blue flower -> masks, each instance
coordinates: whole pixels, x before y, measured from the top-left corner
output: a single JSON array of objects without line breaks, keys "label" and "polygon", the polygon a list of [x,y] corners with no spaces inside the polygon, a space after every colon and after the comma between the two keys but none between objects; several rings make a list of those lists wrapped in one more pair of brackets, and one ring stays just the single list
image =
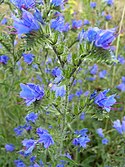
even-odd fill
[{"label": "blue flower", "polygon": [[92,8],[96,8],[96,4],[97,6],[96,2],[90,2],[90,7]]},{"label": "blue flower", "polygon": [[34,123],[35,123],[35,122],[38,118],[38,114],[37,114],[33,112],[32,112],[28,114],[27,115],[25,118],[27,122],[31,122],[30,121]]},{"label": "blue flower", "polygon": [[76,91],[75,95],[78,97],[79,97],[83,94],[83,90],[81,89],[77,91]]},{"label": "blue flower", "polygon": [[0,56],[0,63],[4,64],[8,64],[7,63],[9,59],[9,57],[5,55],[1,55],[3,56]]},{"label": "blue flower", "polygon": [[66,93],[65,85],[61,86],[57,86],[56,84],[53,84],[51,88],[51,90],[55,92],[55,96],[58,97],[64,97]]},{"label": "blue flower", "polygon": [[18,159],[19,160],[15,160],[14,163],[16,167],[26,167],[26,166],[22,160]]},{"label": "blue flower", "polygon": [[44,25],[44,23],[41,13],[38,9],[35,9],[35,11],[33,15],[35,19],[39,22]]},{"label": "blue flower", "polygon": [[68,100],[71,101],[72,101],[72,100],[75,95],[74,94],[70,94],[68,97]]},{"label": "blue flower", "polygon": [[92,28],[89,28],[87,31],[83,32],[83,35],[81,35],[82,39],[83,39],[89,42],[94,42],[96,39],[97,34],[100,32],[100,29],[96,27]]},{"label": "blue flower", "polygon": [[63,16],[59,16],[55,19],[52,19],[51,22],[51,28],[57,30],[55,31],[63,32],[67,32],[69,29],[70,28],[68,23],[65,24],[65,21]]},{"label": "blue flower", "polygon": [[109,14],[105,16],[105,19],[108,21],[110,21],[112,18],[113,17]]},{"label": "blue flower", "polygon": [[103,30],[96,36],[95,45],[96,47],[100,47],[107,50],[108,49],[110,49],[110,46],[112,42],[116,39],[116,35],[115,32],[116,34],[116,29],[114,28],[115,29]]},{"label": "blue flower", "polygon": [[64,0],[52,0],[51,3],[53,5],[57,7],[58,6],[62,5],[64,2]]},{"label": "blue flower", "polygon": [[30,53],[26,54],[23,53],[22,55],[24,59],[24,60],[27,64],[31,64],[33,61],[35,56],[34,55]]},{"label": "blue flower", "polygon": [[38,141],[39,143],[43,143],[44,144],[44,148],[48,148],[49,146],[54,144],[54,142],[52,136],[48,133],[49,132],[41,128],[38,128],[37,131],[37,133],[39,136],[40,137]]},{"label": "blue flower", "polygon": [[104,138],[104,136],[102,128],[98,128],[96,131],[98,135],[102,138]]},{"label": "blue flower", "polygon": [[125,119],[123,119],[121,124],[120,120],[117,120],[113,122],[113,126],[118,132],[118,133],[122,134],[125,133]]},{"label": "blue flower", "polygon": [[56,67],[52,69],[52,75],[55,77],[62,76],[62,70],[58,67]]},{"label": "blue flower", "polygon": [[19,126],[15,128],[14,129],[15,134],[16,132],[16,136],[21,136],[24,130],[24,126]]},{"label": "blue flower", "polygon": [[114,0],[104,0],[105,3],[107,3],[107,5],[112,6],[114,4]]},{"label": "blue flower", "polygon": [[94,102],[96,104],[100,107],[104,109],[108,112],[110,112],[111,108],[112,105],[116,103],[116,101],[114,97],[116,96],[114,95],[112,95],[108,97],[106,95],[109,90],[103,90],[105,91],[101,92],[95,97]]},{"label": "blue flower", "polygon": [[35,147],[37,143],[37,141],[32,139],[24,139],[22,142],[22,143],[25,148],[24,152],[26,156],[27,155],[30,155]]},{"label": "blue flower", "polygon": [[102,144],[107,145],[109,141],[107,138],[103,138],[105,139],[102,139]]},{"label": "blue flower", "polygon": [[35,7],[35,0],[10,0],[11,4],[12,2],[14,6],[15,5],[17,8],[22,9],[27,9],[25,10]]},{"label": "blue flower", "polygon": [[72,20],[72,29],[77,29],[81,28],[82,24],[83,26],[82,20]]},{"label": "blue flower", "polygon": [[17,33],[21,35],[21,34],[25,34],[29,33],[33,31],[38,31],[40,27],[40,26],[38,22],[35,18],[30,12],[23,10],[22,19],[14,18],[14,27],[17,31]]},{"label": "blue flower", "polygon": [[87,134],[88,130],[88,129],[85,128],[79,131],[75,131],[75,134],[79,135],[76,137],[78,138],[74,138],[73,141],[73,145],[79,146],[85,148],[87,147],[87,143],[91,141],[90,140]]},{"label": "blue flower", "polygon": [[12,144],[6,144],[5,147],[6,151],[11,152],[13,152],[15,150],[15,146]]},{"label": "blue flower", "polygon": [[95,64],[91,67],[90,74],[95,75],[98,71],[98,65]]},{"label": "blue flower", "polygon": [[83,23],[85,25],[89,25],[90,24],[89,20],[85,19]]},{"label": "blue flower", "polygon": [[121,64],[125,64],[125,58],[124,57],[119,55],[118,58],[119,63]]},{"label": "blue flower", "polygon": [[99,72],[99,76],[101,79],[105,78],[105,77],[107,73],[107,71],[105,70],[103,70]]},{"label": "blue flower", "polygon": [[115,87],[118,89],[123,92],[125,92],[125,77],[123,75],[122,79],[122,83],[121,83],[117,86]]},{"label": "blue flower", "polygon": [[80,115],[80,120],[84,120],[85,118],[85,112],[82,112]]},{"label": "blue flower", "polygon": [[43,98],[44,94],[44,90],[38,85],[36,85],[32,83],[22,84],[21,82],[20,86],[22,90],[20,93],[20,97],[24,99],[25,99],[26,105],[29,106],[29,105],[37,100],[39,100]]}]

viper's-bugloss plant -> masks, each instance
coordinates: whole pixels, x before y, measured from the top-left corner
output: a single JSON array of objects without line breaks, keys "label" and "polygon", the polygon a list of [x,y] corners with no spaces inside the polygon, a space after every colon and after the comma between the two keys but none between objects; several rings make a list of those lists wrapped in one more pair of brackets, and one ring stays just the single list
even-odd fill
[{"label": "viper's-bugloss plant", "polygon": [[125,90],[125,40],[124,36],[125,32],[125,5],[122,1],[114,0],[97,0],[93,1],[85,0],[80,0],[76,1],[72,0],[5,0],[0,2],[0,100],[0,167],[98,167],[124,167],[125,163],[125,104],[124,105],[125,98],[124,94]]}]

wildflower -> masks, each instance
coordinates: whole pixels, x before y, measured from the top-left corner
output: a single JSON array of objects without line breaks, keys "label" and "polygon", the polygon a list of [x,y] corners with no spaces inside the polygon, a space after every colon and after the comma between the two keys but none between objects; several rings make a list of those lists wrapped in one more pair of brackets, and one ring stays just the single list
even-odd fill
[{"label": "wildflower", "polygon": [[23,126],[19,126],[15,128],[14,129],[15,134],[16,132],[16,136],[21,136],[24,130],[24,127]]},{"label": "wildflower", "polygon": [[90,2],[90,7],[94,9],[95,7],[96,9],[96,4],[97,6],[96,2]]},{"label": "wildflower", "polygon": [[112,16],[108,14],[108,15],[105,16],[106,21],[110,21],[112,18]]},{"label": "wildflower", "polygon": [[119,63],[121,64],[125,64],[125,58],[124,57],[119,55],[118,58]]},{"label": "wildflower", "polygon": [[102,128],[98,128],[96,131],[98,135],[102,138],[104,138],[104,136]]},{"label": "wildflower", "polygon": [[0,63],[4,64],[8,64],[7,63],[9,59],[9,57],[5,55],[1,55],[0,58]]},{"label": "wildflower", "polygon": [[25,10],[35,7],[35,0],[10,0],[11,4],[12,2],[13,4],[14,5],[21,10],[22,9],[27,9]]},{"label": "wildflower", "polygon": [[17,33],[21,35],[21,34],[25,34],[29,33],[33,31],[38,31],[40,27],[38,22],[35,18],[30,12],[23,10],[22,19],[14,18],[14,27],[17,31]]},{"label": "wildflower", "polygon": [[29,106],[29,105],[37,100],[39,100],[43,98],[44,94],[44,90],[38,85],[36,85],[32,83],[22,84],[21,82],[20,86],[22,90],[20,93],[20,97],[24,99],[25,99],[26,105]]},{"label": "wildflower", "polygon": [[105,70],[103,70],[99,72],[99,76],[101,79],[105,78],[105,77],[107,73],[107,71]]},{"label": "wildflower", "polygon": [[97,90],[93,90],[95,91],[90,95],[90,100],[94,99],[95,98],[97,94]]},{"label": "wildflower", "polygon": [[44,25],[44,22],[40,11],[36,8],[34,13],[33,14],[34,18],[43,25]]},{"label": "wildflower", "polygon": [[79,146],[85,148],[87,147],[87,143],[91,141],[90,140],[87,134],[88,130],[88,129],[85,128],[79,131],[77,131],[74,133],[78,135],[76,139],[75,137],[73,140],[73,144],[77,146]]},{"label": "wildflower", "polygon": [[55,84],[53,84],[51,90],[55,92],[55,96],[58,97],[64,97],[66,93],[66,90],[64,85],[62,86],[58,86]]},{"label": "wildflower", "polygon": [[63,0],[51,0],[51,4],[57,7],[63,4],[64,3]]},{"label": "wildflower", "polygon": [[63,32],[67,32],[69,29],[70,28],[68,23],[65,24],[65,21],[63,16],[59,16],[55,19],[52,19],[51,22],[51,28],[57,30],[55,31]]},{"label": "wildflower", "polygon": [[85,118],[85,113],[83,111],[80,115],[80,120],[84,120]]},{"label": "wildflower", "polygon": [[95,64],[91,67],[90,74],[95,75],[98,71],[98,66]]},{"label": "wildflower", "polygon": [[3,18],[0,23],[3,25],[7,24],[8,20],[7,18]]},{"label": "wildflower", "polygon": [[107,90],[103,90],[105,91],[101,92],[95,97],[94,102],[96,104],[100,107],[101,107],[107,111],[108,112],[110,112],[111,108],[112,105],[116,103],[116,101],[114,97],[116,96],[114,95],[112,95],[108,97],[105,95],[108,93],[109,89]]},{"label": "wildflower", "polygon": [[38,116],[39,115],[34,113],[34,112],[32,112],[28,114],[27,115],[25,118],[27,122],[31,122],[30,121],[34,123],[35,123],[36,119],[37,121]]},{"label": "wildflower", "polygon": [[81,28],[82,24],[83,24],[82,21],[83,20],[72,20],[72,29],[77,29]]},{"label": "wildflower", "polygon": [[55,77],[62,76],[62,69],[61,71],[59,67],[54,67],[56,68],[52,69],[52,75]]},{"label": "wildflower", "polygon": [[36,145],[37,141],[32,139],[24,139],[22,142],[22,143],[25,148],[24,153],[27,155],[31,154]]},{"label": "wildflower", "polygon": [[43,143],[44,144],[44,148],[48,148],[49,146],[54,144],[53,138],[52,137],[48,132],[48,131],[41,128],[38,128],[37,131],[37,133],[39,136],[40,137],[38,141],[39,143]]},{"label": "wildflower", "polygon": [[30,53],[28,54],[22,54],[25,62],[28,64],[31,64],[32,63],[34,59],[34,55]]},{"label": "wildflower", "polygon": [[110,49],[110,46],[112,42],[116,39],[116,34],[115,36],[116,29],[110,29],[108,30],[103,30],[99,33],[98,33],[96,37],[95,44],[96,47],[100,47],[107,50],[108,49]]},{"label": "wildflower", "polygon": [[122,83],[119,84],[116,88],[123,92],[125,92],[125,77],[123,75],[122,79]]},{"label": "wildflower", "polygon": [[105,139],[102,139],[102,144],[107,145],[109,141],[107,138],[103,138]]},{"label": "wildflower", "polygon": [[85,91],[84,94],[85,97],[89,95],[90,93],[90,91]]},{"label": "wildflower", "polygon": [[16,167],[26,167],[26,166],[22,160],[20,159],[16,160],[15,159],[14,163]]},{"label": "wildflower", "polygon": [[85,25],[89,25],[90,24],[89,20],[85,19],[83,23]]},{"label": "wildflower", "polygon": [[78,97],[79,97],[83,94],[83,90],[79,89],[81,90],[76,91],[76,94],[74,94]]},{"label": "wildflower", "polygon": [[114,0],[104,0],[105,3],[107,3],[107,5],[112,6],[114,4]]},{"label": "wildflower", "polygon": [[15,146],[12,144],[6,144],[5,147],[6,151],[11,152],[13,152],[15,150]]},{"label": "wildflower", "polygon": [[118,133],[122,134],[125,133],[125,119],[123,119],[121,124],[120,120],[117,120],[113,122],[113,126],[118,132]]},{"label": "wildflower", "polygon": [[68,100],[71,101],[72,101],[72,100],[75,95],[74,94],[70,94],[68,97]]}]

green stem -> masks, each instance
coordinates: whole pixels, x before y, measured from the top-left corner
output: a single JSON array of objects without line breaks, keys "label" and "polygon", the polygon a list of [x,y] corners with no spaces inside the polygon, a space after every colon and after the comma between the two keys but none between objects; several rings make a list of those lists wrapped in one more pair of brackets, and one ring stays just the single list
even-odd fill
[{"label": "green stem", "polygon": [[[118,54],[120,42],[120,35],[122,27],[123,21],[125,14],[125,6],[124,6],[121,19],[119,29],[117,41],[116,48],[116,52],[115,53],[117,59],[118,55]],[[116,65],[114,65],[113,71],[112,84],[112,88],[114,85],[115,76],[116,70]]]}]

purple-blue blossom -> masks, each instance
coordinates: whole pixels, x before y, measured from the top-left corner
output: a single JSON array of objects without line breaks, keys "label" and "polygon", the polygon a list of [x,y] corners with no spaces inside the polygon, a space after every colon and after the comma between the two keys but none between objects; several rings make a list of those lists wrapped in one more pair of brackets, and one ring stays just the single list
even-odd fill
[{"label": "purple-blue blossom", "polygon": [[44,148],[46,148],[46,150],[49,146],[54,144],[53,138],[52,137],[48,132],[47,130],[41,128],[37,128],[37,134],[38,134],[40,138],[38,139],[38,143],[44,144]]},{"label": "purple-blue blossom", "polygon": [[123,119],[121,123],[120,120],[117,120],[113,122],[113,128],[115,128],[119,134],[121,134],[125,133],[125,119]]},{"label": "purple-blue blossom", "polygon": [[18,8],[21,9],[27,9],[25,10],[32,8],[36,7],[35,6],[35,0],[10,0],[10,2]]},{"label": "purple-blue blossom", "polygon": [[12,144],[6,144],[5,147],[6,151],[11,152],[13,152],[15,150],[15,146]]},{"label": "purple-blue blossom", "polygon": [[14,163],[16,167],[26,167],[26,166],[22,160],[20,159],[16,160],[15,159]]},{"label": "purple-blue blossom", "polygon": [[98,128],[96,131],[97,134],[102,138],[104,138],[104,136],[102,128]]},{"label": "purple-blue blossom", "polygon": [[85,128],[79,131],[75,131],[75,134],[79,135],[76,137],[78,138],[74,138],[72,144],[73,142],[73,145],[79,146],[85,148],[87,147],[87,143],[91,141],[90,140],[87,134],[88,130],[89,129]]},{"label": "purple-blue blossom", "polygon": [[96,74],[98,71],[98,65],[94,64],[91,68],[90,70],[90,74],[95,75],[96,75]]},{"label": "purple-blue blossom", "polygon": [[102,144],[107,145],[109,142],[110,141],[106,138],[103,138],[102,140]]},{"label": "purple-blue blossom", "polygon": [[28,114],[27,115],[25,118],[27,122],[30,122],[35,123],[38,118],[38,114],[33,112],[32,112]]},{"label": "purple-blue blossom", "polygon": [[103,79],[103,77],[104,79],[107,73],[107,71],[105,70],[103,70],[99,72],[99,78]]},{"label": "purple-blue blossom", "polygon": [[44,95],[44,91],[43,88],[38,85],[36,85],[32,83],[22,84],[21,82],[20,86],[22,90],[20,93],[20,97],[24,99],[26,103],[27,107],[28,106],[32,103],[38,100],[41,100],[42,99]]},{"label": "purple-blue blossom", "polygon": [[5,55],[1,55],[0,58],[0,63],[3,64],[7,64],[7,63],[9,59],[9,57]]},{"label": "purple-blue blossom", "polygon": [[85,19],[83,23],[83,25],[89,25],[90,24],[89,20]]},{"label": "purple-blue blossom", "polygon": [[33,54],[29,53],[27,54],[23,53],[22,55],[24,59],[24,62],[28,63],[26,64],[31,64],[33,61],[35,56]]},{"label": "purple-blue blossom", "polygon": [[106,21],[110,21],[112,18],[113,17],[109,14],[108,13],[105,17]]},{"label": "purple-blue blossom", "polygon": [[55,19],[52,19],[51,22],[51,28],[56,30],[57,31],[61,32],[65,32],[69,31],[70,27],[69,23],[65,23],[64,17],[63,16],[59,16]]},{"label": "purple-blue blossom", "polygon": [[22,142],[23,146],[25,147],[24,154],[26,155],[30,155],[35,147],[37,143],[37,141],[32,139],[24,139]]},{"label": "purple-blue blossom", "polygon": [[122,82],[117,86],[115,87],[118,89],[123,92],[125,92],[125,77],[123,75],[122,80]]},{"label": "purple-blue blossom", "polygon": [[72,20],[72,29],[77,29],[81,28],[83,24],[82,21],[83,20]]},{"label": "purple-blue blossom", "polygon": [[96,8],[97,5],[96,2],[90,2],[90,7],[92,8]]},{"label": "purple-blue blossom", "polygon": [[14,17],[14,25],[13,23],[14,27],[19,35],[26,34],[27,34],[33,31],[38,31],[40,27],[39,23],[38,22],[35,18],[30,12],[23,10],[22,19],[17,19],[19,18]]},{"label": "purple-blue blossom", "polygon": [[109,88],[108,90],[104,90],[104,91],[99,93],[94,99],[94,103],[98,105],[100,107],[104,109],[108,112],[110,112],[111,108],[111,106],[115,104],[116,102],[115,98],[113,97],[117,96],[115,94],[107,97],[106,95],[109,91]]},{"label": "purple-blue blossom", "polygon": [[96,47],[100,47],[107,50],[108,49],[110,49],[110,46],[114,40],[115,40],[117,35],[116,34],[116,29],[115,28],[113,29],[103,30],[99,33],[98,33],[96,37],[95,44]]},{"label": "purple-blue blossom", "polygon": [[102,0],[106,3],[108,4],[106,5],[112,6],[114,4],[114,0]]},{"label": "purple-blue blossom", "polygon": [[62,5],[64,2],[64,0],[51,0],[51,4],[57,7]]}]

